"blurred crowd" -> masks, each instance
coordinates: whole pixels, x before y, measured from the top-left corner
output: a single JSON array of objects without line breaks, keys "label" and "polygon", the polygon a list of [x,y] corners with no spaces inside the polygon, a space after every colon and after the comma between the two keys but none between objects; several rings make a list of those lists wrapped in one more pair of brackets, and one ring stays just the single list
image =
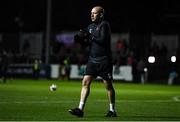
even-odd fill
[{"label": "blurred crowd", "polygon": [[[121,39],[117,40],[114,46],[116,48],[112,49],[113,55],[113,63],[116,68],[117,68],[123,65],[127,65],[132,66],[132,74],[137,77],[134,77],[134,81],[139,80],[141,76],[139,75],[143,73],[144,73],[144,68],[148,68],[148,56],[155,56],[156,58],[156,64],[160,65],[161,66],[156,68],[162,68],[162,70],[164,70],[162,66],[168,65],[167,64],[169,59],[168,58],[168,48],[163,44],[160,46],[154,42],[153,44],[149,45],[147,47],[139,46],[135,45],[137,44],[130,44],[126,42],[128,41],[120,40]],[[59,64],[63,66],[66,66],[68,61],[68,65],[72,64],[76,64],[80,66],[84,64],[86,64],[88,57],[88,47],[84,47],[84,46],[78,43],[74,43],[66,45],[66,44],[62,42],[54,41],[52,44],[51,42],[49,60],[49,64]],[[10,49],[8,50],[3,50],[3,47],[1,50],[1,56],[0,60],[2,60],[3,52],[7,52],[6,53],[8,59],[8,63],[13,64],[33,64],[35,59],[41,60],[41,63],[44,63],[45,56],[43,55],[39,57],[35,56],[32,54],[28,53],[28,51],[22,51],[24,52],[20,54],[14,53]],[[34,77],[37,77],[36,73]],[[63,74],[61,77],[63,78]]]}]

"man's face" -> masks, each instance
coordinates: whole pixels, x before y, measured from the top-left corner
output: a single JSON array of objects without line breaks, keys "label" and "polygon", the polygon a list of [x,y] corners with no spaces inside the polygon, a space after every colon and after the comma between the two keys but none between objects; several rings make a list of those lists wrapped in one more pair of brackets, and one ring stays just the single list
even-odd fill
[{"label": "man's face", "polygon": [[97,22],[100,18],[100,13],[98,9],[97,8],[93,8],[91,11],[91,18],[92,22]]}]

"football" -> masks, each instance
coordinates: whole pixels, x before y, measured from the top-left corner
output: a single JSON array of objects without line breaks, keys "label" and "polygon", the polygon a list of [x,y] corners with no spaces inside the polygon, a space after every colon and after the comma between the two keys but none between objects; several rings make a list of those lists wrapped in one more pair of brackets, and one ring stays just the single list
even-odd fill
[{"label": "football", "polygon": [[54,84],[53,83],[50,87],[50,91],[56,91],[57,90],[57,86]]}]

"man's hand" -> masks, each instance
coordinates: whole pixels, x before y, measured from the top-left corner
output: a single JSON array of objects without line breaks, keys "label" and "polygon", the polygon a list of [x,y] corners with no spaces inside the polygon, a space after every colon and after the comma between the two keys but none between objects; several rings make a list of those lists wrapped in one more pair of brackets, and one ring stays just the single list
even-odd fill
[{"label": "man's hand", "polygon": [[86,31],[82,30],[80,30],[74,37],[74,41],[77,43],[85,44],[85,45],[89,44],[90,40],[90,33]]}]

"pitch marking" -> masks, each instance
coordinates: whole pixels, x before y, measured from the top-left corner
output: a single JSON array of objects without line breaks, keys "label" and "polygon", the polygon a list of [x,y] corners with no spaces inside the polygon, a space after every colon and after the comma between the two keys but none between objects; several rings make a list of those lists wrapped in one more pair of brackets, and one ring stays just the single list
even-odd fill
[{"label": "pitch marking", "polygon": [[[8,104],[6,103],[11,104],[9,103],[16,104],[45,104],[52,103],[56,104],[63,103],[73,103],[78,101],[69,101],[63,100],[65,101],[0,101],[0,104]],[[177,97],[173,97],[173,100],[116,100],[117,103],[122,103],[126,102],[133,103],[139,102],[152,103],[168,103],[176,101],[176,102],[180,102],[180,99]],[[94,102],[109,102],[106,100],[101,100],[103,99],[99,100],[101,99],[97,100],[94,100]]]},{"label": "pitch marking", "polygon": [[174,96],[173,99],[174,101],[179,102],[180,102],[180,97],[178,96]]}]

